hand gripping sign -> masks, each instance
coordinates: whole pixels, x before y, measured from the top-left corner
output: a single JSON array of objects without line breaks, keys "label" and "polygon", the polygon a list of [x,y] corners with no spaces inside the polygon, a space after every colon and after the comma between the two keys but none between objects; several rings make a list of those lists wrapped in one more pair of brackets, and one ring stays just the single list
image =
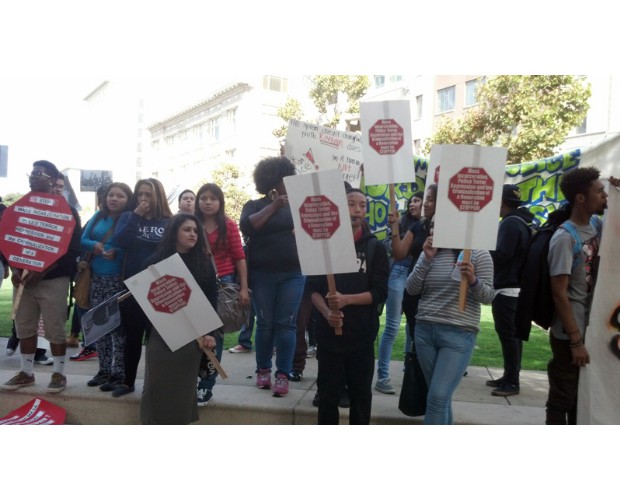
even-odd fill
[{"label": "hand gripping sign", "polygon": [[[170,257],[129,278],[124,282],[153,325],[171,350],[175,351],[194,340],[200,342],[199,338],[205,334],[220,328],[223,324],[191,273],[179,255],[175,253]],[[223,378],[227,376],[212,352],[206,349],[205,353]]]}]

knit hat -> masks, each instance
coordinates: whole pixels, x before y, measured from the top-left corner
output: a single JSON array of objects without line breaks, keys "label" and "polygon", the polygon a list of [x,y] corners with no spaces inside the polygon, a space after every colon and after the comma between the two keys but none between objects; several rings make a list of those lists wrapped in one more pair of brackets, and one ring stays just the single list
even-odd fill
[{"label": "knit hat", "polygon": [[516,208],[520,206],[522,202],[521,199],[521,193],[520,188],[516,185],[511,184],[507,184],[503,186],[502,197],[502,202],[512,208]]}]

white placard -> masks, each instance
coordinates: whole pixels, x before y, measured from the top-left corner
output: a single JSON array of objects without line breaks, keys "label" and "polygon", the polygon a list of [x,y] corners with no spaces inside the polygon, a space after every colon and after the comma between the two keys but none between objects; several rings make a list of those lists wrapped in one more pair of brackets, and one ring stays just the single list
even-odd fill
[{"label": "white placard", "polygon": [[409,100],[392,100],[394,101],[366,102],[360,102],[360,118],[362,133],[362,149],[364,164],[364,177],[366,185],[404,183],[416,181],[413,159],[412,131],[411,127],[410,104]]},{"label": "white placard", "polygon": [[504,148],[486,147],[471,145],[433,145],[431,149],[430,162],[430,170],[439,169],[439,177],[435,217],[433,245],[438,248],[492,250],[496,249],[502,191],[505,175],[505,165],[508,151]]},{"label": "white placard", "polygon": [[348,182],[354,187],[359,187],[361,175],[362,156],[361,137],[359,133],[342,131],[331,128],[296,120],[290,120],[284,149],[285,156],[291,160],[295,166],[298,174],[302,174],[333,169],[338,169],[341,173],[344,180]]},{"label": "white placard", "polygon": [[301,268],[303,275],[322,275],[355,272],[359,269],[357,260],[344,184],[339,172],[335,169],[303,175],[285,177],[284,181],[294,223],[296,241]]},{"label": "white placard", "polygon": [[121,319],[118,299],[126,292],[120,292],[93,308],[84,313],[81,318],[81,323],[85,345],[90,345],[97,341],[117,328],[121,326]]},{"label": "white placard", "polygon": [[190,342],[224,325],[179,255],[175,253],[170,257],[129,278],[124,282],[138,303],[171,350],[175,351]]}]

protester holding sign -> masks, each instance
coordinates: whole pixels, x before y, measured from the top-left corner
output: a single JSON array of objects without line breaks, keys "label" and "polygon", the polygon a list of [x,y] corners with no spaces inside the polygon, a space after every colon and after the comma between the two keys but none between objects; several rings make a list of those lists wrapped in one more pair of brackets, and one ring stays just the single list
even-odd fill
[{"label": "protester holding sign", "polygon": [[[207,183],[200,188],[197,194],[196,215],[201,222],[207,239],[208,247],[214,259],[217,274],[220,281],[226,283],[234,283],[237,279],[240,285],[239,298],[240,305],[246,306],[250,303],[245,255],[242,244],[238,226],[235,222],[226,216],[224,194],[218,185],[211,183]],[[217,372],[212,370],[208,377],[200,376],[197,392],[198,406],[206,406],[212,397],[212,390],[215,384]],[[217,342],[216,357],[220,362],[223,348],[223,336],[218,336]],[[204,355],[203,366],[207,363],[208,359]]]},{"label": "protester holding sign", "polygon": [[[412,295],[420,294],[414,338],[418,358],[428,386],[427,409],[424,419],[424,424],[453,424],[452,396],[466,370],[476,343],[476,336],[480,329],[480,303],[490,304],[493,298],[493,262],[488,251],[473,250],[470,262],[457,262],[460,251],[433,247],[432,226],[431,234],[424,243],[423,251],[407,281],[407,291]],[[459,309],[460,282],[463,276],[467,280],[468,286],[464,312]]]},{"label": "protester holding sign", "polygon": [[[214,349],[216,345],[216,335],[220,332],[207,332],[199,339],[200,345],[193,340],[175,351],[170,349],[158,331],[151,326],[146,348],[144,387],[141,402],[140,418],[142,424],[163,425],[175,425],[188,424],[198,420],[196,393],[196,376],[198,372],[203,349]],[[207,256],[207,247],[204,232],[197,217],[193,215],[181,213],[176,215],[171,219],[153,256],[148,260],[147,265],[155,264],[173,255],[178,253],[212,306],[217,308],[217,287],[215,273],[210,260]]]},{"label": "protester holding sign", "polygon": [[[67,317],[67,297],[69,290],[69,281],[75,270],[75,263],[80,251],[80,241],[81,227],[79,215],[73,207],[69,207],[71,216],[67,214],[68,220],[73,219],[71,237],[66,253],[40,271],[13,268],[12,281],[15,287],[24,286],[15,315],[15,322],[17,333],[21,346],[21,371],[0,387],[6,390],[14,390],[35,384],[33,365],[37,346],[39,317],[42,317],[45,328],[45,336],[49,340],[53,357],[53,372],[46,392],[57,393],[66,389],[66,379],[64,372],[66,353],[66,341],[64,327]],[[59,209],[58,198],[66,206],[66,200],[52,194],[52,188],[59,173],[57,167],[49,161],[42,160],[34,163],[29,179],[31,194],[38,197],[44,203],[50,213],[56,213]],[[30,219],[31,228],[22,229],[34,235],[43,232],[48,223],[37,221],[32,213],[36,210],[29,210],[23,219]],[[34,262],[38,259],[39,248],[54,245],[33,244],[23,248],[24,255]],[[13,266],[21,260],[29,259],[17,256]],[[35,236],[29,236],[33,241]]]},{"label": "protester holding sign", "polygon": [[[93,216],[84,229],[81,240],[82,250],[93,253],[90,261],[91,275],[89,294],[90,307],[93,308],[106,301],[123,289],[123,284],[121,279],[122,265],[124,254],[122,249],[118,247],[113,237],[114,231],[120,216],[128,207],[129,202],[133,195],[130,187],[123,183],[112,183],[107,188],[103,196],[104,200],[103,208]],[[124,350],[125,338],[119,328],[97,341],[96,348],[98,354],[99,368],[98,372],[86,385],[93,387],[100,386],[107,383],[114,385],[123,381],[124,377]]]},{"label": "protester holding sign", "polygon": [[[374,367],[374,345],[379,329],[380,306],[387,299],[388,287],[389,263],[385,247],[369,232],[364,222],[367,208],[366,196],[359,189],[351,188],[346,192],[359,270],[353,273],[335,274],[336,293],[328,293],[327,276],[313,276],[308,278],[312,301],[318,312],[316,326],[318,350],[318,374],[317,383],[320,396],[318,406],[318,424],[339,424],[338,404],[342,386],[348,385],[350,403],[349,424],[370,424],[372,397],[372,383]],[[342,335],[336,335],[335,328],[342,328]]]},{"label": "protester holding sign", "polygon": [[256,331],[255,335],[257,372],[256,386],[262,389],[271,389],[272,348],[276,347],[276,374],[273,391],[274,395],[278,397],[288,393],[288,386],[296,342],[296,319],[304,288],[305,278],[301,272],[295,237],[293,233],[294,225],[283,179],[296,173],[294,165],[284,156],[267,158],[259,162],[254,171],[254,180],[257,192],[265,196],[261,199],[249,201],[244,205],[240,220],[241,231],[249,238],[247,249],[248,255],[249,283],[253,293],[252,299],[256,316]]},{"label": "protester holding sign", "polygon": [[[130,211],[123,213],[120,217],[114,235],[115,243],[125,251],[123,279],[129,278],[145,269],[147,260],[151,257],[163,236],[165,227],[172,216],[163,185],[156,178],[139,180],[136,184],[130,204]],[[141,356],[144,333],[150,325],[148,319],[134,298],[130,297],[121,303],[121,321],[126,340],[124,352],[125,360],[125,377],[123,382],[114,387],[112,393],[113,397],[119,397],[134,391],[134,385]]]}]

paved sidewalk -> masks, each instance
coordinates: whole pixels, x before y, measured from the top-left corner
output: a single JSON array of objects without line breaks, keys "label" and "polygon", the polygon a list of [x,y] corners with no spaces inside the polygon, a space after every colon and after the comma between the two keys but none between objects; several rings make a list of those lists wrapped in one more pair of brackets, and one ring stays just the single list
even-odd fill
[{"label": "paved sidewalk", "polygon": [[[285,398],[273,398],[270,391],[255,389],[255,354],[232,354],[226,351],[223,356],[222,365],[229,377],[225,380],[219,378],[214,390],[214,397],[207,407],[199,408],[200,420],[197,424],[293,424],[310,425],[316,423],[316,410],[311,403],[316,390],[317,360],[309,357],[302,382],[290,382],[290,393]],[[139,367],[135,393],[116,399],[96,388],[87,387],[86,383],[98,370],[97,358],[80,362],[70,361],[67,357],[66,370],[68,388],[57,395],[44,393],[53,367],[35,365],[36,385],[13,392],[0,391],[0,417],[38,396],[67,409],[67,424],[139,424],[139,404],[144,373],[143,360]],[[546,371],[524,371],[521,375],[521,395],[506,398],[491,396],[491,388],[484,385],[487,379],[501,377],[502,369],[471,366],[455,394],[453,407],[456,424],[509,425],[544,424],[544,408],[548,387]],[[398,409],[398,395],[402,386],[403,362],[392,362],[390,368],[392,384],[396,388],[397,395],[386,395],[373,390],[372,424],[383,425],[422,424],[422,417],[406,417]],[[9,379],[20,369],[19,351],[9,358],[5,355],[6,338],[0,338],[0,384]],[[341,423],[347,423],[347,410],[341,410]],[[68,349],[68,355],[74,354],[78,349]]]}]

